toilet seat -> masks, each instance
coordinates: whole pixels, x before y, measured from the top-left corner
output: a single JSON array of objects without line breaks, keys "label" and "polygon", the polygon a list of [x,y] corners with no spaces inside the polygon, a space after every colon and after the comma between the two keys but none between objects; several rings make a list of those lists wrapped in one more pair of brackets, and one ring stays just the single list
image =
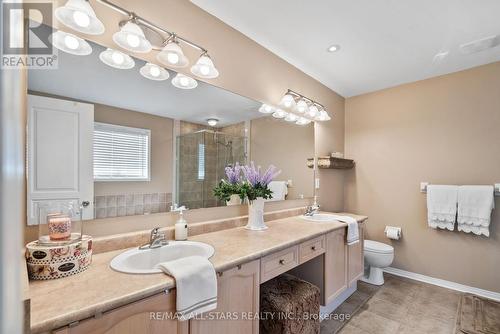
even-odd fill
[{"label": "toilet seat", "polygon": [[365,240],[364,243],[364,250],[367,251],[374,253],[385,254],[389,254],[394,252],[394,248],[392,246],[379,242],[371,240]]}]

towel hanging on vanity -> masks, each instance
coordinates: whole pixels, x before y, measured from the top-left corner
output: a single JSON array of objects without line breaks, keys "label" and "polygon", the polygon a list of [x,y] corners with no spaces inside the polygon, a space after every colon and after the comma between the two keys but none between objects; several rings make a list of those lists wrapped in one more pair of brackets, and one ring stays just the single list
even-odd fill
[{"label": "towel hanging on vanity", "polygon": [[468,233],[473,233],[477,235],[484,235],[489,237],[489,227],[491,219],[491,213],[494,208],[494,187],[490,185],[471,186],[460,186],[458,190],[458,230]]},{"label": "towel hanging on vanity", "polygon": [[176,303],[177,313],[179,320],[184,321],[194,317],[204,312],[211,311],[217,307],[217,280],[215,271],[213,266],[209,260],[200,256],[191,256],[175,260],[161,263],[157,266],[167,274],[173,276],[176,282]]},{"label": "towel hanging on vanity", "polygon": [[351,217],[347,216],[336,215],[332,215],[334,219],[343,222],[347,224],[347,245],[351,245],[355,244],[359,242],[359,231],[358,224],[357,220]]},{"label": "towel hanging on vanity", "polygon": [[433,228],[447,229],[453,232],[456,219],[458,196],[458,186],[450,185],[427,185],[427,199],[428,221],[428,225]]}]

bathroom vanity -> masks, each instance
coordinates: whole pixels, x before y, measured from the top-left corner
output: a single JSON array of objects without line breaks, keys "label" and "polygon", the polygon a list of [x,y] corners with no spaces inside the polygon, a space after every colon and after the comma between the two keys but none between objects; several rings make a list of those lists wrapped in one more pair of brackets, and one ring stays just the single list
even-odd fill
[{"label": "bathroom vanity", "polygon": [[[314,277],[321,291],[322,305],[328,304],[355,282],[363,273],[362,242],[348,247],[345,242],[346,224],[338,222],[311,222],[297,216],[267,222],[269,229],[264,232],[255,232],[239,227],[193,236],[188,239],[209,244],[215,248],[215,254],[210,260],[216,269],[218,277],[218,312],[225,314],[247,312],[249,319],[190,320],[183,323],[169,318],[170,312],[175,312],[175,281],[165,274],[133,275],[116,272],[109,267],[110,260],[124,251],[123,249],[97,254],[90,268],[79,275],[51,281],[34,281],[30,283],[31,311],[31,327],[33,333],[51,332],[60,334],[91,333],[235,333],[258,333],[258,318],[250,316],[259,313],[259,290],[260,284],[290,270],[295,274]],[[359,222],[361,241],[366,217],[353,215]]]}]

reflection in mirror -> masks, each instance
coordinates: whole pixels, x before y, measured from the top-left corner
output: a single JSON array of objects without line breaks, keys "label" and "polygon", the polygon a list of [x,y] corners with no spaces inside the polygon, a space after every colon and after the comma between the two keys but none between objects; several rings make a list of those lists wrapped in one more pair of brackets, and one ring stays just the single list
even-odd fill
[{"label": "reflection in mirror", "polygon": [[275,200],[304,198],[313,196],[313,171],[306,166],[306,160],[314,155],[314,128],[312,124],[301,126],[258,112],[261,103],[199,81],[194,89],[180,89],[171,84],[176,72],[159,70],[163,80],[151,80],[138,70],[145,67],[150,70],[155,67],[139,59],[131,58],[135,64],[132,69],[119,69],[108,66],[98,57],[106,48],[89,41],[93,53],[87,56],[80,56],[59,52],[59,67],[53,70],[33,69],[28,72],[28,192],[29,222],[36,225],[36,208],[45,202],[58,201],[78,202],[87,201],[91,203],[85,210],[84,218],[88,219],[150,214],[169,211],[172,207],[183,205],[190,209],[228,205],[213,196],[213,189],[225,175],[224,167],[252,162],[265,168],[272,164],[283,171],[272,185]]}]

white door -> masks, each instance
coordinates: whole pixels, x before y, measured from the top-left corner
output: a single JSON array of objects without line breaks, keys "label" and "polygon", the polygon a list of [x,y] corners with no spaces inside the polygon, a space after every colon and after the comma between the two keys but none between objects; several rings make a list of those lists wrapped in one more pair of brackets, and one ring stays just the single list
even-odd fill
[{"label": "white door", "polygon": [[68,202],[78,205],[83,203],[88,204],[83,211],[83,219],[93,219],[93,136],[94,106],[90,104],[63,100],[59,99],[28,95],[28,148],[27,152],[28,170],[28,225],[38,224],[38,207],[40,203],[55,202]]}]

